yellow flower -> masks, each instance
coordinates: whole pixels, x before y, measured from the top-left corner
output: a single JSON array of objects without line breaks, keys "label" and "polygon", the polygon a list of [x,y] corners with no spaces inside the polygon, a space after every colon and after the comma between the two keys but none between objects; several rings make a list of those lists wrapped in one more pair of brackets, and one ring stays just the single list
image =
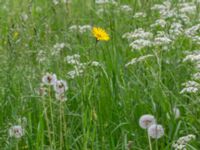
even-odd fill
[{"label": "yellow flower", "polygon": [[18,38],[19,34],[19,32],[15,31],[13,34],[14,39]]},{"label": "yellow flower", "polygon": [[104,29],[97,27],[93,27],[92,31],[93,35],[97,40],[98,41],[107,41],[111,38],[109,36]]}]

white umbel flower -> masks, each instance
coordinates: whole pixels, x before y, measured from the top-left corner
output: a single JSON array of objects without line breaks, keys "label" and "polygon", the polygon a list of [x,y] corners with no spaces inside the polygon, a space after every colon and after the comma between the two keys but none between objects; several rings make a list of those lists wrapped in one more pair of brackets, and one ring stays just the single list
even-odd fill
[{"label": "white umbel flower", "polygon": [[156,124],[151,125],[148,129],[148,135],[152,138],[157,139],[161,138],[164,134],[164,130],[162,126],[163,125]]},{"label": "white umbel flower", "polygon": [[14,125],[16,126],[12,126],[9,130],[9,135],[10,137],[21,138],[24,134],[24,129],[19,125]]},{"label": "white umbel flower", "polygon": [[55,74],[47,73],[45,73],[47,74],[43,76],[42,81],[45,85],[54,85],[57,80],[57,78]]},{"label": "white umbel flower", "polygon": [[153,115],[147,114],[143,115],[142,115],[139,120],[139,124],[141,128],[146,129],[150,127],[152,125],[156,123],[156,120]]},{"label": "white umbel flower", "polygon": [[196,136],[192,134],[190,134],[179,138],[176,142],[173,143],[172,147],[176,150],[186,150],[187,145],[190,141],[195,140]]},{"label": "white umbel flower", "polygon": [[66,81],[62,80],[57,80],[54,85],[54,89],[57,94],[63,94],[67,89],[68,91],[68,87]]}]

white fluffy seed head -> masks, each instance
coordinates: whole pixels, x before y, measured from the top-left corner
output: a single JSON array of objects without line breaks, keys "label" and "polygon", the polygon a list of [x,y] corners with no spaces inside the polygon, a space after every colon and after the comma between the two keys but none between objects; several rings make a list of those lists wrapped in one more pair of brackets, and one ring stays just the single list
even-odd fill
[{"label": "white fluffy seed head", "polygon": [[151,125],[148,129],[148,135],[152,138],[157,139],[161,138],[164,134],[164,130],[162,126],[163,125],[156,124]]},{"label": "white fluffy seed head", "polygon": [[54,85],[57,80],[57,78],[55,74],[45,73],[47,74],[43,76],[42,81],[45,85]]},{"label": "white fluffy seed head", "polygon": [[68,90],[68,87],[66,81],[62,80],[57,80],[54,85],[54,89],[57,94],[61,94]]},{"label": "white fluffy seed head", "polygon": [[10,137],[21,138],[24,134],[24,129],[19,125],[14,125],[16,126],[12,126],[9,130],[9,135]]},{"label": "white fluffy seed head", "polygon": [[139,120],[139,124],[141,128],[146,129],[150,127],[152,125],[156,123],[156,120],[153,115],[148,114],[144,114],[146,115],[141,116]]}]

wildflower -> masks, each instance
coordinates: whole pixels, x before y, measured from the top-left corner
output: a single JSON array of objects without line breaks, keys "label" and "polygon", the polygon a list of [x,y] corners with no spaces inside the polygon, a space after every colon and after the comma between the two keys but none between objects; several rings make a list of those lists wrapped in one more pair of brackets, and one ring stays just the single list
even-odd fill
[{"label": "wildflower", "polygon": [[181,35],[183,32],[183,27],[182,29],[183,25],[177,22],[173,22],[175,23],[172,23],[169,31],[171,37],[172,35],[172,38],[176,38],[174,37]]},{"label": "wildflower", "polygon": [[9,130],[9,135],[10,137],[21,138],[24,134],[24,129],[19,125],[14,125],[16,126],[12,126]]},{"label": "wildflower", "polygon": [[189,61],[194,62],[199,62],[200,60],[200,53],[195,53],[193,54],[188,54],[183,60],[183,62]]},{"label": "wildflower", "polygon": [[69,65],[70,64],[75,65],[80,63],[80,55],[76,54],[70,56],[67,56],[65,59]]},{"label": "wildflower", "polygon": [[141,116],[139,120],[139,124],[141,128],[146,129],[150,127],[152,125],[156,123],[156,119],[154,118],[155,117],[149,114],[147,114],[142,116]]},{"label": "wildflower", "polygon": [[125,12],[131,12],[132,10],[132,8],[128,5],[124,5],[120,6],[120,9]]},{"label": "wildflower", "polygon": [[140,50],[146,47],[150,47],[152,44],[153,43],[149,40],[143,39],[138,39],[136,40],[129,44],[131,45],[129,45],[132,49],[133,50]]},{"label": "wildflower", "polygon": [[124,34],[123,34],[122,38],[127,38],[129,41],[133,39],[150,39],[154,36],[153,35],[151,32],[147,32],[142,29],[143,28],[139,28],[137,29],[133,32],[128,32]]},{"label": "wildflower", "polygon": [[116,4],[116,1],[114,0],[95,0],[95,3],[98,4],[105,4],[109,3],[112,4]]},{"label": "wildflower", "polygon": [[195,14],[196,10],[197,9],[195,4],[193,3],[182,3],[178,5],[180,6],[180,8],[179,12],[180,10],[180,13]]},{"label": "wildflower", "polygon": [[96,67],[100,66],[101,64],[100,63],[96,61],[92,61],[91,64],[91,66]]},{"label": "wildflower", "polygon": [[169,38],[168,34],[167,36],[164,32],[159,32],[155,38],[154,41],[154,45],[157,46],[167,45],[171,43],[173,41]]},{"label": "wildflower", "polygon": [[71,49],[71,48],[70,44],[66,43],[67,44],[63,43],[56,43],[53,47],[52,51],[52,55],[58,55],[65,47],[69,49]]},{"label": "wildflower", "polygon": [[19,34],[19,32],[15,31],[13,34],[13,38],[15,39],[18,38]]},{"label": "wildflower", "polygon": [[154,28],[152,27],[159,27],[157,26],[164,28],[166,26],[167,22],[163,19],[159,19],[155,21],[155,23],[150,25],[150,27]]},{"label": "wildflower", "polygon": [[199,90],[200,84],[194,81],[188,81],[184,83],[181,85],[186,86],[181,90],[180,94],[187,93],[195,93]]},{"label": "wildflower", "polygon": [[54,85],[57,80],[57,78],[55,74],[45,73],[47,74],[43,76],[42,81],[45,85]]},{"label": "wildflower", "polygon": [[152,138],[157,139],[161,138],[164,134],[164,130],[162,126],[163,125],[154,124],[152,125],[148,128],[148,135]]},{"label": "wildflower", "polygon": [[45,61],[46,59],[46,52],[42,50],[40,50],[37,54],[36,61],[39,63],[41,63]]},{"label": "wildflower", "polygon": [[92,31],[93,35],[96,39],[98,41],[107,41],[111,38],[109,36],[104,29],[97,27],[93,27]]},{"label": "wildflower", "polygon": [[146,60],[146,59],[154,56],[154,55],[147,54],[149,55],[145,55],[137,58],[133,58],[131,61],[126,64],[125,63],[125,67],[129,67],[127,66],[132,65],[139,62]]},{"label": "wildflower", "polygon": [[200,80],[200,72],[193,74],[193,79],[198,80]]},{"label": "wildflower", "polygon": [[176,142],[173,143],[172,147],[176,150],[185,150],[187,145],[190,141],[195,140],[196,136],[192,134],[190,134],[179,138]]},{"label": "wildflower", "polygon": [[57,94],[61,94],[65,92],[67,89],[68,91],[68,87],[66,81],[62,80],[57,80],[54,85],[54,89]]},{"label": "wildflower", "polygon": [[136,14],[132,17],[135,18],[145,18],[146,17],[146,13],[142,12],[139,12],[135,13]]},{"label": "wildflower", "polygon": [[72,32],[78,32],[82,34],[88,31],[91,31],[92,28],[91,25],[81,25],[83,26],[79,25],[71,25],[73,26],[69,27],[69,31]]}]

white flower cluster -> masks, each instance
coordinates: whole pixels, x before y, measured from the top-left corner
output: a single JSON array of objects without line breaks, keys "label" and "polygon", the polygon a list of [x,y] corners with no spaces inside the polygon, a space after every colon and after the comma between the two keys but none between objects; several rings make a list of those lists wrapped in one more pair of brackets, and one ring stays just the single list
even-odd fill
[{"label": "white flower cluster", "polygon": [[57,80],[57,78],[55,74],[50,73],[46,73],[42,78],[42,84],[43,82],[42,86],[41,86],[39,91],[42,96],[44,96],[47,92],[47,88],[45,87],[46,85],[49,86],[53,86],[53,88],[55,92],[55,96],[57,100],[61,101],[65,101],[68,99],[65,96],[65,91],[69,90],[68,89],[68,86],[66,82],[67,81],[61,80]]},{"label": "white flower cluster", "polygon": [[125,38],[129,40],[130,41],[136,39],[150,39],[154,36],[153,35],[151,32],[147,32],[142,29],[143,28],[139,28],[137,29],[133,32],[128,32],[124,34],[123,34],[122,38]]},{"label": "white flower cluster", "polygon": [[162,46],[169,45],[172,41],[169,36],[170,35],[168,35],[165,33],[160,31],[159,33],[158,31],[158,33],[154,39],[154,44],[153,42],[154,46]]},{"label": "white flower cluster", "polygon": [[163,19],[157,19],[154,24],[151,24],[150,27],[152,28],[156,27],[160,27],[164,28],[166,26],[167,22]]},{"label": "white flower cluster", "polygon": [[200,30],[200,24],[196,24],[198,25],[195,25],[191,27],[186,29],[185,31],[185,35],[189,38],[194,42],[197,44],[200,44],[200,38],[199,34]]},{"label": "white flower cluster", "polygon": [[65,59],[68,64],[74,65],[73,66],[73,70],[69,71],[67,74],[69,78],[73,79],[78,76],[81,76],[83,74],[85,67],[85,63],[81,63],[80,60],[80,55],[76,54],[70,56],[67,56]]},{"label": "white flower cluster", "polygon": [[194,53],[190,53],[187,55],[186,56],[183,60],[183,62],[189,61],[195,63],[199,63],[200,61],[200,52],[196,51]]},{"label": "white flower cluster", "polygon": [[151,40],[153,36],[154,35],[150,32],[147,32],[142,29],[142,28],[138,28],[140,29],[137,29],[133,32],[128,32],[123,35],[122,38],[124,38],[129,39],[127,40],[131,43],[129,45],[132,49],[133,50],[140,50],[146,47],[150,47],[152,44]]},{"label": "white flower cluster", "polygon": [[60,3],[71,3],[71,0],[52,0],[52,1],[54,5],[58,5]]},{"label": "white flower cluster", "polygon": [[181,23],[177,22],[173,22],[170,27],[169,32],[171,38],[174,39],[178,36],[183,34],[184,30],[183,29],[183,25]]},{"label": "white flower cluster", "polygon": [[192,78],[195,80],[200,80],[200,72],[198,72],[194,74],[193,73]]},{"label": "white flower cluster", "polygon": [[188,81],[182,84],[184,87],[181,91],[180,94],[187,93],[195,93],[199,91],[200,85],[200,84],[194,81]]},{"label": "white flower cluster", "polygon": [[76,54],[73,55],[69,56],[68,55],[65,59],[65,60],[67,63],[72,65],[73,66],[73,70],[69,71],[67,74],[67,75],[70,79],[74,79],[76,77],[82,76],[84,72],[84,71],[88,65],[91,65],[93,67],[98,67],[102,65],[99,62],[95,61],[84,63],[83,64],[80,60],[80,55]]},{"label": "white flower cluster", "polygon": [[191,141],[196,139],[196,136],[192,134],[189,134],[189,135],[181,137],[174,143],[173,143],[172,147],[176,150],[187,150],[187,144]]},{"label": "white flower cluster", "polygon": [[42,50],[40,50],[37,54],[36,61],[39,63],[43,63],[46,59],[46,52]]},{"label": "white flower cluster", "polygon": [[61,51],[62,50],[66,47],[67,48],[71,50],[71,46],[67,43],[68,44],[62,43],[56,43],[53,47],[52,51],[52,55],[58,55]]},{"label": "white flower cluster", "polygon": [[[181,84],[185,87],[181,90],[180,94],[181,92],[181,94],[186,93],[194,93],[198,92],[200,88],[200,84],[198,82],[200,79],[200,73],[198,72],[195,73],[191,75],[193,81],[189,81],[185,83]],[[194,66],[196,70],[199,70],[200,68],[200,51],[198,50],[196,50],[192,52],[186,52],[188,51],[184,52],[187,54],[185,58],[184,57],[183,62],[187,62],[187,61],[191,62],[196,66]]]},{"label": "white flower cluster", "polygon": [[145,18],[147,16],[146,13],[142,12],[138,12],[134,14],[133,18],[137,18],[135,19],[141,18]]},{"label": "white flower cluster", "polygon": [[195,14],[197,9],[195,3],[191,2],[183,2],[185,3],[181,3],[178,5],[180,13],[193,14]]},{"label": "white flower cluster", "polygon": [[72,32],[78,32],[82,34],[83,33],[88,32],[86,31],[91,31],[92,28],[91,25],[81,25],[83,26],[79,25],[73,25],[69,27],[69,31]]},{"label": "white flower cluster", "polygon": [[156,121],[155,117],[154,116],[149,114],[144,114],[146,115],[141,116],[139,120],[139,124],[141,128],[146,129],[147,129],[148,135],[152,138],[157,139],[161,138],[164,134],[164,130],[162,126],[162,125],[157,124]]},{"label": "white flower cluster", "polygon": [[165,19],[175,17],[177,13],[175,9],[172,8],[172,5],[170,1],[164,1],[163,4],[156,4],[150,9],[153,10],[154,10],[159,12],[161,18]]},{"label": "white flower cluster", "polygon": [[132,8],[128,5],[121,5],[120,8],[121,11],[126,12],[132,12]]},{"label": "white flower cluster", "polygon": [[116,4],[118,3],[114,0],[95,0],[95,3],[98,4]]},{"label": "white flower cluster", "polygon": [[125,67],[129,67],[127,66],[132,65],[136,63],[141,62],[147,59],[148,58],[155,56],[153,55],[147,54],[149,55],[145,55],[137,58],[133,58],[131,61],[126,64],[125,63]]}]

